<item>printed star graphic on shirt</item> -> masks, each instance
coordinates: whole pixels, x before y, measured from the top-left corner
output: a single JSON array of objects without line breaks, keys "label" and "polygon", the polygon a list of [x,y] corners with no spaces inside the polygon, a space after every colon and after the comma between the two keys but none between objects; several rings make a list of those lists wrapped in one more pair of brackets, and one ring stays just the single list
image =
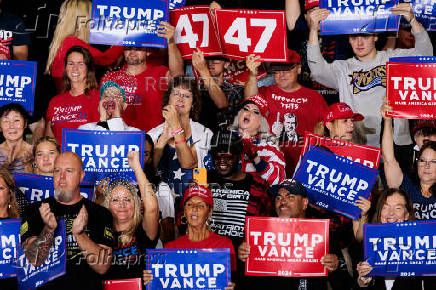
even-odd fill
[{"label": "printed star graphic on shirt", "polygon": [[186,173],[183,172],[182,174],[182,169],[180,168],[179,167],[177,171],[174,171],[174,179],[177,179],[182,180],[182,176]]}]

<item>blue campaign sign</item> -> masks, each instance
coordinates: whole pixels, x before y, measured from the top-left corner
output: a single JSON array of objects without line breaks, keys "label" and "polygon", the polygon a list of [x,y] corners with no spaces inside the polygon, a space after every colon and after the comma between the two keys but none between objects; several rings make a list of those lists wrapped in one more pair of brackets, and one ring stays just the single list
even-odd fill
[{"label": "blue campaign sign", "polygon": [[168,289],[224,289],[231,280],[230,249],[156,249],[154,250],[147,250],[147,269],[152,271],[153,279],[147,286],[147,290]]},{"label": "blue campaign sign", "polygon": [[54,239],[52,247],[51,247],[49,256],[43,264],[35,268],[26,258],[23,250],[19,244],[18,248],[17,272],[17,277],[19,289],[34,289],[65,274],[66,272],[66,255],[65,220],[58,220],[58,226],[54,234]]},{"label": "blue campaign sign", "polygon": [[[164,21],[168,22],[169,12],[169,7],[168,0],[149,0],[145,1],[139,0],[93,0],[92,9],[91,20],[89,24],[90,32],[90,42],[96,44],[118,45],[142,47],[154,47],[165,48],[167,44],[166,38],[157,36],[157,27],[160,21]],[[80,18],[77,25],[88,25],[85,18],[81,23]]]},{"label": "blue campaign sign", "polygon": [[93,184],[107,177],[112,180],[119,179],[124,179],[136,182],[136,178],[133,170],[129,167],[127,155],[129,151],[140,151],[140,162],[143,167],[144,161],[145,132],[141,131],[100,131],[69,129],[62,129],[62,152],[71,151],[77,153],[82,159],[85,172],[84,184]]},{"label": "blue campaign sign", "polygon": [[423,25],[426,30],[435,31],[436,29],[436,2],[432,0],[405,0],[407,1],[402,1],[400,2],[411,3],[416,19]]},{"label": "blue campaign sign", "polygon": [[374,268],[368,276],[432,276],[436,275],[436,220],[425,220],[421,221],[414,221],[399,223],[369,224],[364,224],[364,250],[365,260]]},{"label": "blue campaign sign", "polygon": [[320,27],[321,26],[320,34],[323,35],[348,34],[367,33],[371,33],[387,31],[398,31],[400,17],[392,14],[390,10],[399,0],[378,0],[374,1],[360,0],[320,0],[320,8],[325,8],[330,10],[330,14],[325,21],[321,21]]},{"label": "blue campaign sign", "polygon": [[[49,176],[45,176],[27,173],[22,173],[14,172],[14,180],[16,187],[20,189],[26,196],[30,202],[36,202],[45,199],[54,195],[53,177]],[[93,199],[94,187],[86,184],[81,184],[80,192],[82,196],[91,200]]]},{"label": "blue campaign sign", "polygon": [[33,114],[34,106],[34,99],[37,69],[37,63],[33,61],[5,60],[0,61],[0,106],[10,103],[19,103],[31,114]]},{"label": "blue campaign sign", "polygon": [[308,198],[310,203],[337,213],[341,214],[354,220],[357,219],[361,211],[358,207],[354,205],[360,195],[369,200],[370,193],[379,171],[348,159],[323,150],[313,146],[309,146],[309,150],[304,154],[299,167],[297,170],[294,178],[300,181],[306,188],[308,192]]},{"label": "blue campaign sign", "polygon": [[389,58],[389,62],[394,63],[436,63],[436,57],[434,56],[412,56],[408,57],[399,57]]},{"label": "blue campaign sign", "polygon": [[184,7],[186,3],[186,0],[169,0],[169,8],[170,10]]},{"label": "blue campaign sign", "polygon": [[20,231],[21,219],[6,219],[4,220],[0,220],[0,279],[13,277],[16,276],[16,270],[13,263],[16,259],[17,255],[17,247],[20,242]]}]

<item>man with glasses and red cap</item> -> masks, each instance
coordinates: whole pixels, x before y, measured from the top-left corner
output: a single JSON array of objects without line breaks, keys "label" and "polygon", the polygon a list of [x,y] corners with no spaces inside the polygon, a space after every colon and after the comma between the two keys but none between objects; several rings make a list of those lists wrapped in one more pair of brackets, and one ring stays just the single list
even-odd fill
[{"label": "man with glasses and red cap", "polygon": [[[245,86],[245,95],[246,97],[259,93],[264,97],[268,104],[270,113],[268,119],[273,134],[280,139],[280,146],[285,155],[286,163],[286,171],[289,176],[293,171],[300,155],[302,145],[305,131],[312,132],[318,122],[322,121],[327,105],[323,97],[317,92],[311,89],[305,87],[298,83],[298,76],[301,72],[301,58],[299,54],[293,50],[288,49],[288,62],[284,63],[272,63],[270,69],[273,74],[275,84],[267,87],[258,88],[257,81],[257,72],[260,65],[259,57],[252,54],[247,57],[246,63],[250,73]],[[294,132],[288,132],[291,125],[295,125]],[[293,114],[294,119],[291,119],[289,114]]]}]

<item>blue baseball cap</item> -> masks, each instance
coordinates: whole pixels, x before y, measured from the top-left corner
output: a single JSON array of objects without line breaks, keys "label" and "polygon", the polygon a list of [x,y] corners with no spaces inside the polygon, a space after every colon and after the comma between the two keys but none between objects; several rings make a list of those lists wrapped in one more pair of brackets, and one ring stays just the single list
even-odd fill
[{"label": "blue baseball cap", "polygon": [[279,190],[283,188],[287,190],[290,193],[296,195],[300,195],[305,198],[307,198],[307,192],[306,188],[302,185],[302,183],[297,180],[293,179],[286,179],[280,184],[271,186],[270,190],[270,194],[273,196],[277,195]]}]

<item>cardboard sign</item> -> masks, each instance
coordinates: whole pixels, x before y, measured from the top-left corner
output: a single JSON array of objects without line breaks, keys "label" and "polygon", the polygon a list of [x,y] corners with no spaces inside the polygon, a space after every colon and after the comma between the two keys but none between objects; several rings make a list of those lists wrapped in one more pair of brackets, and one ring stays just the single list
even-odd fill
[{"label": "cardboard sign", "polygon": [[4,220],[0,220],[0,279],[13,277],[16,276],[16,267],[14,267],[14,263],[17,257],[17,247],[20,242],[20,231],[21,219],[6,219]]},{"label": "cardboard sign", "polygon": [[215,28],[214,21],[209,6],[190,6],[170,11],[170,22],[175,28],[175,32],[174,39],[184,59],[191,59],[194,50],[199,49],[202,51],[205,56],[211,56],[222,55],[222,48]]},{"label": "cardboard sign", "polygon": [[184,7],[186,3],[186,0],[169,0],[168,2],[169,8],[170,10]]},{"label": "cardboard sign", "polygon": [[260,61],[283,62],[287,62],[287,47],[286,28],[285,11],[240,10],[220,9],[216,11],[216,18],[218,31],[223,50],[224,57],[238,59],[245,59],[247,55],[254,54],[260,56]]},{"label": "cardboard sign", "polygon": [[103,281],[103,290],[141,290],[142,288],[142,283],[141,278],[133,278],[131,279],[108,280]]},{"label": "cardboard sign", "polygon": [[301,160],[300,165],[296,171],[294,178],[301,182],[306,188],[308,192],[308,198],[310,203],[329,210],[343,215],[354,220],[357,219],[361,211],[355,204],[359,196],[369,199],[370,193],[378,174],[378,170],[373,169],[348,159],[320,149],[316,147],[310,146]]},{"label": "cardboard sign", "polygon": [[66,250],[65,227],[65,220],[58,220],[58,226],[55,231],[54,236],[54,241],[47,259],[43,264],[35,268],[27,259],[20,244],[19,243],[18,249],[17,272],[17,276],[19,289],[34,289],[65,274],[66,272]]},{"label": "cardboard sign", "polygon": [[34,108],[34,99],[37,70],[37,63],[33,61],[9,60],[2,60],[0,63],[0,106],[11,103],[17,103],[23,106],[27,112],[32,115]]},{"label": "cardboard sign", "polygon": [[86,23],[86,16],[81,19],[77,19],[76,25],[89,25],[90,31],[90,43],[98,44],[115,45],[142,47],[154,47],[165,48],[167,44],[166,38],[157,36],[157,27],[160,21],[168,21],[169,9],[168,0],[149,0],[145,3],[140,0],[93,0],[91,18],[90,23]]},{"label": "cardboard sign", "polygon": [[84,169],[86,173],[83,183],[88,184],[94,184],[107,176],[110,180],[123,179],[136,182],[136,178],[133,170],[129,167],[127,155],[129,151],[139,151],[140,162],[142,167],[144,162],[144,156],[145,132],[141,131],[100,131],[69,129],[62,129],[62,152],[69,151],[75,152],[82,158]]},{"label": "cardboard sign", "polygon": [[394,112],[388,112],[387,115],[395,118],[414,119],[436,119],[436,63],[425,64],[419,63],[387,63],[387,97]]},{"label": "cardboard sign", "polygon": [[402,276],[406,277],[427,275],[432,276],[436,275],[436,245],[435,241],[436,233],[436,220],[427,220],[423,221],[415,221],[399,223],[369,224],[364,224],[364,252],[365,260],[374,268],[368,276]]},{"label": "cardboard sign", "polygon": [[[49,176],[45,176],[27,173],[23,173],[15,172],[14,177],[15,186],[21,190],[25,194],[27,198],[30,202],[36,202],[45,199],[54,195],[53,181],[53,177]],[[94,192],[94,187],[88,185],[82,184],[80,190],[81,195],[87,199],[92,200]]]},{"label": "cardboard sign", "polygon": [[161,249],[151,250],[147,249],[147,269],[152,270],[153,280],[147,286],[147,290],[153,289],[172,289],[176,288],[181,289],[224,289],[231,280],[230,249],[191,249],[187,250]]},{"label": "cardboard sign", "polygon": [[431,0],[407,0],[403,1],[400,2],[402,2],[411,3],[412,7],[412,9],[417,20],[423,25],[425,29],[431,31],[435,31],[436,29],[436,2]]},{"label": "cardboard sign", "polygon": [[303,149],[301,153],[302,157],[307,150],[309,145],[316,146],[324,146],[331,150],[334,154],[345,157],[355,162],[358,162],[368,167],[377,169],[379,165],[381,156],[381,150],[380,148],[364,145],[360,145],[344,141],[337,139],[332,139],[308,132],[305,132],[305,137]]},{"label": "cardboard sign", "polygon": [[328,253],[329,233],[329,220],[301,219],[262,217],[246,217],[246,241],[250,247],[250,254],[246,262],[246,266],[245,271],[246,275],[263,276],[311,277],[322,276],[327,276],[327,269],[321,264],[320,259]]},{"label": "cardboard sign", "polygon": [[436,57],[434,56],[408,56],[404,57],[399,57],[389,58],[389,62],[387,63],[436,63]]},{"label": "cardboard sign", "polygon": [[320,0],[320,8],[325,8],[331,11],[326,20],[321,21],[320,28],[321,26],[320,35],[347,34],[370,33],[388,31],[397,31],[399,27],[399,16],[394,15],[389,11],[399,1],[395,0],[359,1],[344,0]]}]

